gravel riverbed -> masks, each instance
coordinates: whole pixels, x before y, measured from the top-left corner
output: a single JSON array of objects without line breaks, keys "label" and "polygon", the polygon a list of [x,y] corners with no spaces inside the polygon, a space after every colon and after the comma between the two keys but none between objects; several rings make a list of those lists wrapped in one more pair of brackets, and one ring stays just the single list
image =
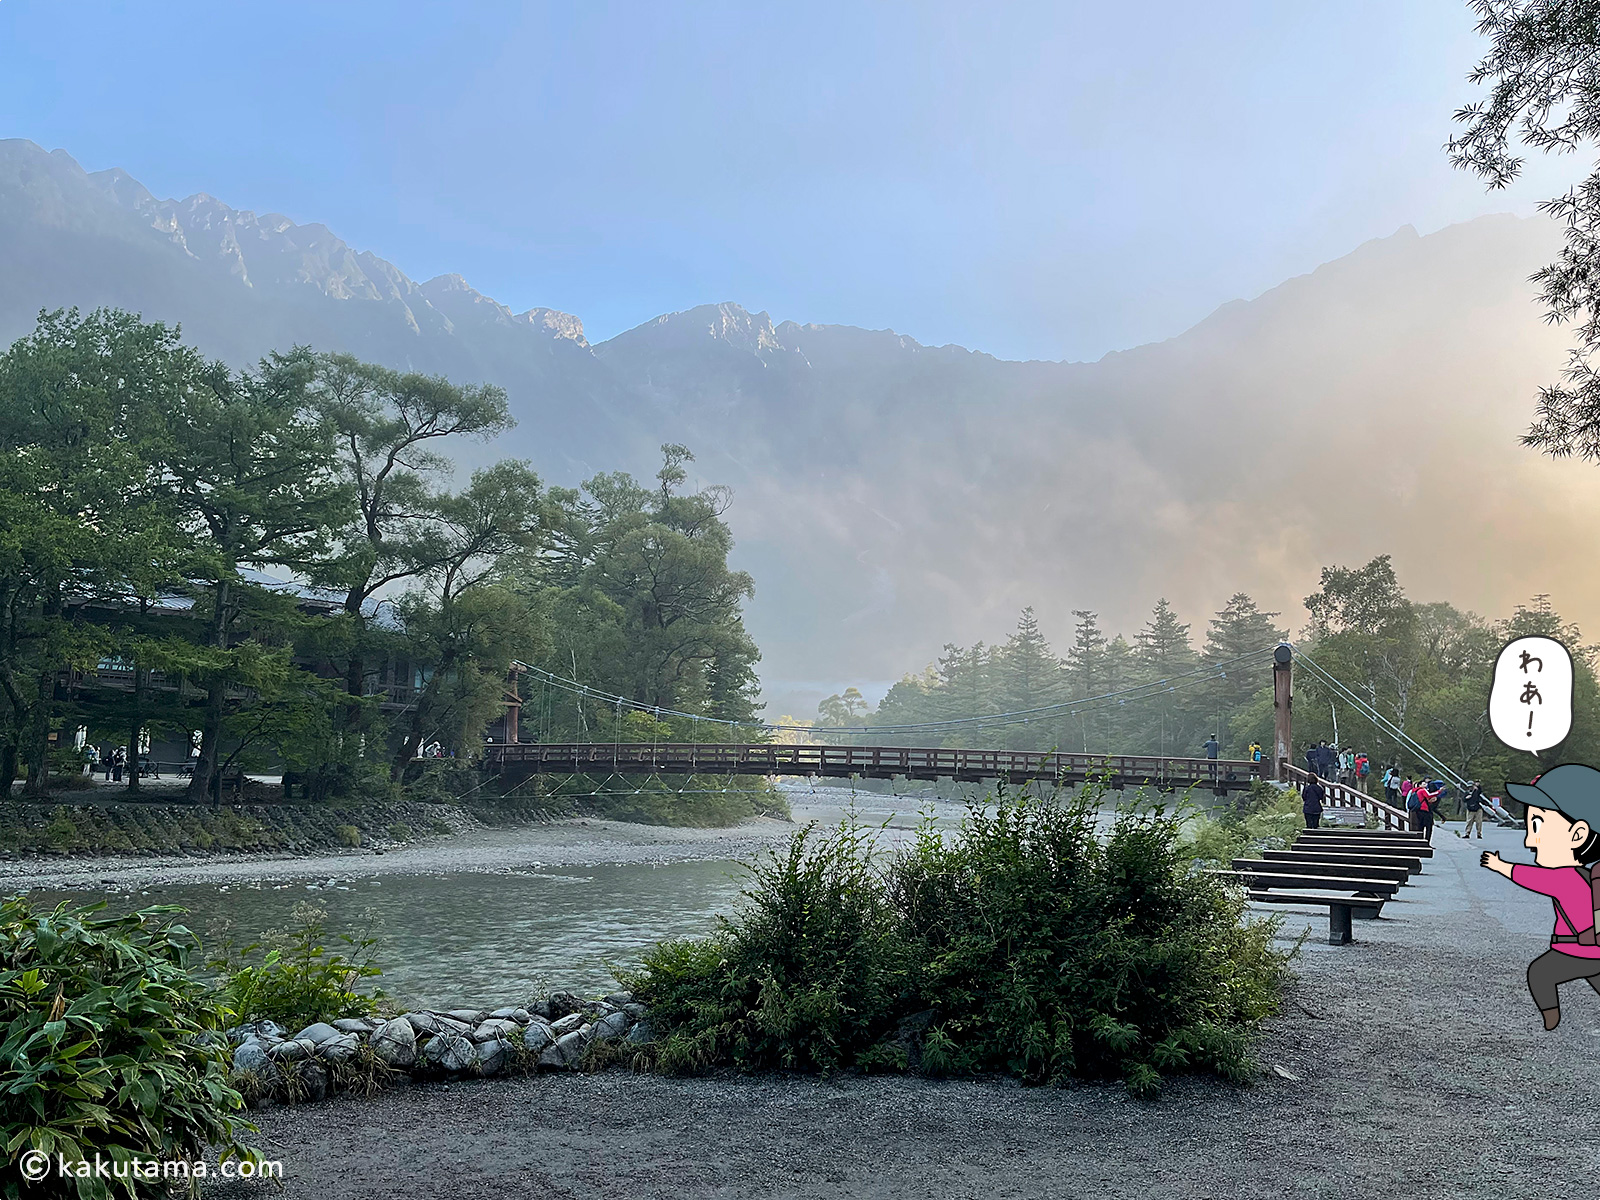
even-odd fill
[{"label": "gravel riverbed", "polygon": [[[1359,1200],[1481,1196],[1506,1200],[1586,1194],[1600,1155],[1590,1119],[1594,1065],[1600,1054],[1600,999],[1580,984],[1564,989],[1565,1020],[1546,1035],[1524,989],[1523,972],[1549,930],[1549,905],[1475,866],[1482,845],[1525,859],[1516,831],[1496,830],[1469,846],[1445,830],[1436,836],[1439,854],[1377,921],[1358,922],[1353,946],[1326,946],[1326,917],[1289,916],[1285,936],[1312,928],[1297,964],[1298,982],[1260,1047],[1264,1079],[1243,1090],[1200,1079],[1178,1080],[1158,1102],[1135,1102],[1114,1086],[1026,1089],[996,1081],[792,1077],[665,1079],[613,1072],[417,1086],[368,1100],[348,1099],[258,1112],[262,1150],[285,1165],[284,1196],[344,1200],[429,1196],[449,1200],[517,1195],[671,1197],[1333,1197]],[[207,1190],[219,1198],[266,1193],[237,1183]]]}]

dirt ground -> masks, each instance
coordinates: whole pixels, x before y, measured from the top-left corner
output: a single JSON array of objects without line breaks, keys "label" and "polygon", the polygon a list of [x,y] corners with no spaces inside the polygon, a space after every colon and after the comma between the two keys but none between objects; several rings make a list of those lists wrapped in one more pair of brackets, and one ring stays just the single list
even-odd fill
[{"label": "dirt ground", "polygon": [[[1445,829],[1429,870],[1375,921],[1357,923],[1355,945],[1328,947],[1325,917],[1290,916],[1285,934],[1314,929],[1297,965],[1299,981],[1262,1043],[1263,1080],[1242,1090],[1199,1079],[1179,1080],[1158,1102],[1132,1102],[1116,1087],[1026,1089],[997,1081],[951,1082],[894,1078],[717,1078],[672,1080],[612,1073],[435,1085],[258,1114],[262,1150],[285,1164],[285,1197],[354,1200],[520,1196],[739,1197],[1302,1197],[1401,1200],[1428,1197],[1560,1198],[1588,1192],[1600,1155],[1593,1127],[1595,1061],[1600,1055],[1600,999],[1580,984],[1564,988],[1566,1016],[1557,1032],[1546,1034],[1524,988],[1523,972],[1550,928],[1549,904],[1476,867],[1482,845],[1525,859],[1515,831],[1491,830],[1485,843],[1464,844]],[[208,1197],[264,1195],[256,1186],[209,1188]]]}]

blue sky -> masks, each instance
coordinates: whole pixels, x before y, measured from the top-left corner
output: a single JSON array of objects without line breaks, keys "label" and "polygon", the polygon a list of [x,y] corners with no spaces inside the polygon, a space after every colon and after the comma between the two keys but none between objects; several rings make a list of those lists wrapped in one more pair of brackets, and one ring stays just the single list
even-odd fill
[{"label": "blue sky", "polygon": [[1085,358],[1178,333],[1226,300],[1256,293],[1408,223],[1426,231],[1488,211],[1528,211],[1574,164],[1544,164],[1513,193],[1493,195],[1449,168],[1441,150],[1480,46],[1463,0],[1348,0],[1338,5],[1271,2],[784,4],[414,2],[227,5],[0,0],[0,133],[67,150],[91,170],[121,165],[162,197],[206,191],[233,205],[321,223],[420,279],[452,270],[515,309],[545,305],[578,313],[595,341],[664,312],[727,299],[787,319],[893,328],[928,343],[954,342],[1008,357]]}]

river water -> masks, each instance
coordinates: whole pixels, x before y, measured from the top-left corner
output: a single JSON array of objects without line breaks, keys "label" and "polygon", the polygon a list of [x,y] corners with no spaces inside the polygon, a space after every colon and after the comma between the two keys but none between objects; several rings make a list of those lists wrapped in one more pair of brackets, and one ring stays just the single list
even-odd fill
[{"label": "river water", "polygon": [[[739,859],[686,855],[687,861],[618,862],[553,865],[508,859],[493,850],[470,868],[383,874],[378,879],[355,868],[315,882],[262,872],[263,878],[203,883],[160,882],[134,886],[80,886],[71,892],[39,887],[29,893],[36,902],[105,900],[114,912],[167,903],[189,910],[184,920],[212,949],[227,928],[238,945],[292,925],[295,906],[310,903],[324,910],[329,934],[370,932],[381,940],[375,957],[384,974],[374,983],[398,1003],[420,1007],[501,1006],[560,989],[592,994],[616,987],[616,969],[636,966],[644,949],[662,939],[707,935],[719,914],[730,912],[749,878]],[[855,796],[844,790],[801,787],[791,795],[797,819],[834,824],[849,806],[887,850],[909,838],[926,797]],[[952,830],[960,821],[960,804],[939,803],[936,824]]]},{"label": "river water", "polygon": [[[616,987],[613,967],[635,965],[643,948],[665,938],[702,935],[711,930],[716,914],[730,910],[747,876],[735,861],[713,860],[651,865],[603,865],[500,872],[387,877],[312,888],[302,883],[168,886],[99,896],[117,911],[157,904],[179,904],[190,911],[184,921],[211,946],[227,922],[237,942],[290,925],[295,906],[310,902],[326,911],[329,931],[352,932],[369,929],[382,940],[376,959],[384,974],[375,983],[400,1003],[421,1006],[501,1006],[555,990],[604,991]],[[60,893],[42,889],[31,893],[38,901],[85,901],[84,892]]]}]

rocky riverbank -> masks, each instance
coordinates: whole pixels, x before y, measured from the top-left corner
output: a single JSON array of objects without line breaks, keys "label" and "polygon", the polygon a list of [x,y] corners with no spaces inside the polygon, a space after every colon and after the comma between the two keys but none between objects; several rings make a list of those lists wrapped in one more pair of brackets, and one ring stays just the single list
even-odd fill
[{"label": "rocky riverbank", "polygon": [[319,1100],[339,1091],[371,1093],[403,1081],[485,1077],[573,1069],[599,1044],[644,1045],[653,1040],[645,1008],[623,992],[587,1000],[561,992],[525,1007],[410,1011],[387,1019],[358,1017],[315,1022],[291,1035],[274,1021],[262,1020],[235,1027],[225,1034],[232,1047],[232,1080],[251,1103]]}]

